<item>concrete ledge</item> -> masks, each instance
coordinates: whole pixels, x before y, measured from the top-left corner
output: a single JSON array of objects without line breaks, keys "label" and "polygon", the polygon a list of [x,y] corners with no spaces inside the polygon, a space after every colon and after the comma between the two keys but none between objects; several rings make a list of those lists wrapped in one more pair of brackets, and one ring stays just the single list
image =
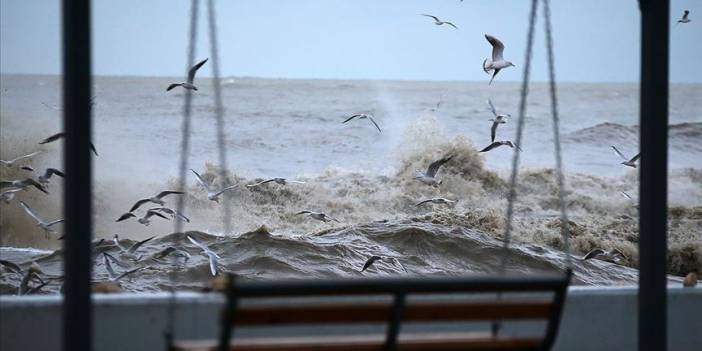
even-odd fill
[{"label": "concrete ledge", "polygon": [[[165,350],[164,332],[169,318],[169,306],[174,302],[175,334],[178,339],[214,338],[219,331],[218,316],[225,299],[217,294],[177,293],[174,299],[167,293],[94,295],[95,349],[100,351],[135,350]],[[637,287],[609,288],[574,287],[569,289],[560,330],[554,350],[637,350]],[[20,297],[8,296],[0,297],[0,350],[6,351],[35,350],[59,350],[61,330],[61,296],[53,295]],[[668,288],[668,350],[685,351],[698,350],[702,342],[702,289]],[[271,328],[254,330],[242,329],[237,333],[252,335],[264,333],[271,334]],[[465,325],[442,325],[430,327],[434,329],[464,329]],[[528,326],[514,325],[509,329],[517,333],[529,330]],[[318,326],[307,326],[292,331],[304,333],[312,328],[319,331]],[[383,326],[368,326],[377,329]]]}]

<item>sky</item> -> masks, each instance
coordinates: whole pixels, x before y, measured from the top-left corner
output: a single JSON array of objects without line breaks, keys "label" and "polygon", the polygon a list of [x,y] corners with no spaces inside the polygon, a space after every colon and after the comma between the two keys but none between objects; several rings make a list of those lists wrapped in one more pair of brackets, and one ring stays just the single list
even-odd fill
[{"label": "sky", "polygon": [[[486,76],[481,67],[483,60],[490,56],[491,48],[483,36],[486,32],[505,42],[505,58],[517,66],[500,72],[502,81],[520,80],[524,63],[529,4],[527,0],[286,0],[215,0],[221,74],[225,76],[245,76],[283,78],[445,80],[485,80]],[[99,75],[138,76],[181,76],[185,73],[190,0],[93,0],[93,73]],[[637,82],[639,77],[640,18],[637,0],[551,0],[557,80],[563,81],[606,82]],[[4,74],[61,74],[60,0],[0,0],[0,72]],[[698,64],[702,55],[702,0],[672,0],[670,22],[675,23],[685,9],[691,10],[690,23],[673,27],[671,31],[671,82],[702,83],[702,69]],[[537,26],[532,76],[536,81],[547,79],[543,17],[540,11]],[[201,1],[196,54],[198,59],[210,57],[205,1]],[[458,25],[458,30],[445,26],[436,26],[421,13],[432,14]],[[198,73],[203,76],[212,75],[207,67]]]}]

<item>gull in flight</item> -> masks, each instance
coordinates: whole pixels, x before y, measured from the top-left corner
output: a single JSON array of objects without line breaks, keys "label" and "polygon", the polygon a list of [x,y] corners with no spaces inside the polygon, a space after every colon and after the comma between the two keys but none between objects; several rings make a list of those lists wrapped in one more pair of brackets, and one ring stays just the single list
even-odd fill
[{"label": "gull in flight", "polygon": [[434,19],[434,24],[439,26],[445,24],[449,25],[456,29],[459,29],[453,23],[445,21],[441,21],[440,19],[435,16],[426,14],[420,14],[423,16],[429,17],[433,19]]},{"label": "gull in flight", "polygon": [[363,267],[359,272],[363,272],[369,268],[377,261],[386,261],[398,264],[407,274],[407,271],[403,265],[395,258],[391,257],[385,257],[374,255],[373,255],[366,261]]},{"label": "gull in flight", "polygon": [[15,163],[16,162],[25,159],[33,157],[41,153],[43,151],[36,151],[29,154],[17,157],[13,159],[9,160],[1,160],[0,158],[0,164],[2,164],[6,166],[7,167],[12,167]]},{"label": "gull in flight", "polygon": [[615,248],[611,250],[607,251],[599,248],[595,248],[582,257],[582,260],[595,259],[616,263],[620,263],[622,261],[629,260],[619,249]]},{"label": "gull in flight", "polygon": [[637,161],[640,157],[640,153],[629,159],[622,154],[616,147],[612,145],[611,147],[614,151],[620,158],[624,160],[621,164],[629,167],[636,168],[636,163]]},{"label": "gull in flight", "polygon": [[199,68],[203,66],[209,59],[205,59],[195,65],[189,69],[187,80],[186,82],[169,84],[167,91],[169,91],[179,86],[183,87],[184,89],[197,91],[199,89],[193,84],[195,75]]},{"label": "gull in flight", "polygon": [[483,69],[488,75],[490,71],[494,71],[489,83],[490,85],[495,77],[499,72],[501,70],[515,65],[508,61],[504,60],[503,55],[504,48],[504,44],[498,39],[489,34],[485,34],[485,37],[492,46],[492,60],[485,59],[483,63]]},{"label": "gull in flight", "polygon": [[304,184],[306,183],[302,181],[300,181],[288,180],[284,178],[278,177],[274,178],[273,178],[259,182],[254,184],[250,184],[246,185],[247,187],[251,188],[260,186],[267,183],[274,182],[281,185],[286,185],[287,183]]},{"label": "gull in flight", "polygon": [[59,176],[63,178],[66,177],[64,173],[54,168],[47,168],[44,173],[38,177],[39,184],[40,183],[45,186],[49,184],[49,180],[53,174],[54,175]]},{"label": "gull in flight", "polygon": [[0,181],[0,189],[7,188],[5,187],[18,188],[24,190],[28,190],[29,187],[32,186],[41,191],[48,194],[48,192],[43,185],[34,180],[35,179],[27,178],[23,180],[4,181]]},{"label": "gull in flight", "polygon": [[494,118],[489,120],[489,121],[493,122],[491,129],[491,142],[495,142],[496,131],[499,124],[505,124],[506,122],[505,118],[510,117],[512,117],[508,114],[499,114],[497,113],[495,108],[490,99],[489,98],[487,102],[490,110],[494,116]]},{"label": "gull in flight", "polygon": [[174,219],[178,219],[185,222],[190,223],[190,219],[181,213],[176,210],[166,207],[157,207],[149,209],[149,211],[154,211],[161,212],[165,213],[169,215]]},{"label": "gull in flight", "polygon": [[50,234],[55,234],[56,232],[51,227],[56,224],[64,222],[64,219],[58,219],[50,222],[46,222],[42,219],[24,202],[20,200],[20,204],[24,211],[37,222],[37,226],[41,227],[45,232],[47,239]]},{"label": "gull in flight", "polygon": [[133,212],[134,211],[144,204],[149,202],[163,206],[165,205],[163,198],[169,195],[174,194],[182,195],[185,192],[177,191],[163,191],[152,197],[139,200],[133,205],[129,212]]},{"label": "gull in flight", "polygon": [[379,126],[370,114],[361,113],[359,114],[355,114],[349,117],[341,123],[344,124],[354,119],[366,119],[370,121],[377,129],[379,132],[383,132]]},{"label": "gull in flight", "polygon": [[154,254],[148,258],[158,262],[165,257],[171,255],[176,257],[180,257],[184,259],[184,261],[188,261],[192,256],[186,251],[184,249],[171,246],[169,246],[164,249]]},{"label": "gull in flight", "polygon": [[[150,217],[155,216],[168,220],[168,218],[160,213],[156,211],[149,210],[146,213],[143,217],[137,219],[138,222],[146,226],[149,226],[151,221],[150,222]],[[117,222],[123,221],[128,219],[131,218],[138,218],[135,214],[131,212],[127,212],[119,217],[116,221]]]},{"label": "gull in flight", "polygon": [[187,235],[187,239],[196,246],[202,250],[202,255],[208,258],[209,261],[210,271],[213,277],[217,275],[217,259],[222,258],[211,250],[208,247],[194,239],[189,235]]},{"label": "gull in flight", "polygon": [[458,202],[454,200],[450,200],[443,198],[433,198],[431,199],[424,200],[414,205],[417,207],[427,203],[438,204],[444,204],[448,205]]},{"label": "gull in flight", "polygon": [[219,196],[228,190],[234,189],[234,188],[238,187],[238,184],[232,185],[224,188],[218,191],[211,190],[211,185],[207,182],[195,171],[192,168],[191,170],[195,175],[198,182],[207,192],[207,196],[209,200],[219,203]]},{"label": "gull in flight", "polygon": [[[53,142],[60,139],[64,138],[66,134],[65,132],[61,132],[50,136],[46,138],[39,142],[39,144],[45,144]],[[91,142],[90,144],[90,148],[97,157],[98,153],[93,143]]]},{"label": "gull in flight", "polygon": [[681,19],[677,21],[676,25],[681,23],[685,24],[686,23],[688,23],[692,21],[688,18],[690,11],[685,9],[683,15]]},{"label": "gull in flight", "polygon": [[506,141],[497,141],[493,142],[489,145],[480,151],[482,154],[482,152],[486,152],[499,147],[502,146],[508,146],[512,148],[516,147],[519,151],[523,151],[514,143],[508,140]]},{"label": "gull in flight", "polygon": [[446,163],[450,161],[455,155],[450,155],[434,162],[430,164],[426,172],[416,171],[418,174],[414,178],[427,185],[436,186],[441,185],[442,180],[437,180],[435,177],[440,168]]},{"label": "gull in flight", "polygon": [[329,216],[324,213],[305,210],[297,213],[295,215],[307,214],[310,217],[316,220],[317,220],[327,223],[325,222],[333,221],[337,222],[341,222]]},{"label": "gull in flight", "polygon": [[122,245],[121,244],[118,235],[114,235],[113,240],[114,245],[120,250],[121,255],[132,259],[136,258],[135,252],[142,246],[146,243],[150,241],[156,237],[154,236],[150,237],[146,239],[139,241],[133,244],[128,248]]},{"label": "gull in flight", "polygon": [[110,260],[115,258],[106,253],[103,253],[103,261],[106,269],[110,277],[110,281],[116,282],[128,275],[132,274],[136,272],[145,268],[146,267],[138,267],[122,273],[118,275],[113,268]]},{"label": "gull in flight", "polygon": [[22,191],[22,189],[18,188],[14,188],[1,192],[0,193],[0,200],[1,200],[7,204],[9,204],[14,198],[17,192]]}]

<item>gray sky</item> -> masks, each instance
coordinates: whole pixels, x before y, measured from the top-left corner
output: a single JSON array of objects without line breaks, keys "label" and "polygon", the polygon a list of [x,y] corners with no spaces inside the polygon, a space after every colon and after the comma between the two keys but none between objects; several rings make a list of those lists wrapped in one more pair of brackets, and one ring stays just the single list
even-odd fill
[{"label": "gray sky", "polygon": [[[323,0],[251,0],[247,1],[219,0],[216,4],[222,75],[294,78],[347,78],[457,80],[486,80],[481,68],[482,60],[490,55],[490,47],[482,35],[490,32],[506,44],[505,57],[518,67],[500,72],[501,80],[519,80],[523,63],[529,1],[523,0]],[[93,0],[93,70],[98,75],[181,76],[185,70],[189,0]],[[552,0],[553,23],[558,80],[567,81],[637,81],[639,76],[639,13],[637,0]],[[1,0],[0,5],[0,73],[60,74],[60,0]],[[677,21],[684,9],[691,9],[691,23],[674,27],[671,33],[671,81],[702,83],[702,69],[698,66],[702,55],[702,0],[673,0],[671,16]],[[543,25],[541,20],[538,25],[533,78],[541,81],[546,77]],[[204,0],[201,5],[197,58],[209,57]],[[460,29],[434,25],[419,13],[433,14],[456,24]],[[208,67],[201,72],[205,76],[211,73]]]}]

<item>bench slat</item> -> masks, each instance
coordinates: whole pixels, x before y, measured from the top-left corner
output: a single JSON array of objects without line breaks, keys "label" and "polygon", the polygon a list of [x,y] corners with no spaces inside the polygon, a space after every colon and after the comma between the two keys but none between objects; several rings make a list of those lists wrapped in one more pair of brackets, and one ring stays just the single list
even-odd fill
[{"label": "bench slat", "polygon": [[[365,303],[330,303],[319,305],[278,305],[244,306],[239,307],[235,313],[234,324],[239,325],[272,325],[332,323],[386,322],[390,316],[392,303],[367,302]],[[489,303],[463,302],[415,302],[407,305],[404,312],[403,321],[407,322],[434,321],[478,321],[502,319],[523,320],[527,319],[531,320],[548,319],[552,304],[548,302],[523,302],[497,301]]]}]

